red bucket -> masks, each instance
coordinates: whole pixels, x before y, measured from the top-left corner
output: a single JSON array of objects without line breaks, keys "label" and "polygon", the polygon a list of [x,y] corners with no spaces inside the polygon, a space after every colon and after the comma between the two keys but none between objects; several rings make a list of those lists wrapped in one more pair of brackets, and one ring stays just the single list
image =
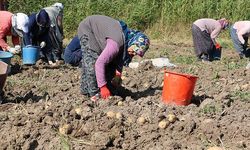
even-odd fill
[{"label": "red bucket", "polygon": [[165,104],[170,104],[183,105],[185,106],[190,104],[193,93],[195,87],[195,83],[196,83],[198,77],[192,75],[176,73],[174,72],[165,71],[164,76],[164,82],[162,94],[162,99]]}]

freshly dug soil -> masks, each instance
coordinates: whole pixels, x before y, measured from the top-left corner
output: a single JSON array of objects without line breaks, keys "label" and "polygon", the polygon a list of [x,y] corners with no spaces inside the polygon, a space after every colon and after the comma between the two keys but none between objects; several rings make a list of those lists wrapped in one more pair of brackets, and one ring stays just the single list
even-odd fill
[{"label": "freshly dug soil", "polygon": [[[186,45],[169,45],[158,43],[153,43],[145,58],[166,57],[179,67],[165,69],[181,73],[189,73],[199,77],[196,84],[191,104],[187,106],[166,105],[162,101],[162,92],[164,72],[163,68],[154,67],[150,61],[143,62],[137,69],[124,68],[122,87],[116,89],[117,95],[113,96],[107,100],[100,100],[92,103],[89,98],[80,94],[79,86],[80,68],[64,65],[52,67],[42,63],[34,66],[22,66],[20,57],[16,56],[12,61],[12,73],[8,76],[5,88],[4,103],[0,105],[0,149],[84,149],[88,150],[101,149],[131,149],[160,150],[187,149],[192,150],[197,149],[202,150],[217,146],[228,150],[245,149],[250,149],[250,71],[245,70],[246,60],[239,60],[233,50],[224,50],[228,53],[223,55],[222,60],[209,63],[204,63],[196,60],[193,56],[192,46]],[[168,122],[168,114],[173,114],[177,117],[176,121]],[[160,128],[158,123],[163,120],[167,121],[166,128]]]}]

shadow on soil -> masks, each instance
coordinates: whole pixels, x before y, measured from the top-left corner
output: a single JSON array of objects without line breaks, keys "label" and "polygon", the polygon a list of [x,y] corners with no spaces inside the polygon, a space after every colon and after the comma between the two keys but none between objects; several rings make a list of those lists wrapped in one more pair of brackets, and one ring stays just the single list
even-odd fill
[{"label": "shadow on soil", "polygon": [[19,103],[23,102],[26,103],[28,101],[32,101],[30,102],[35,103],[43,99],[47,99],[46,98],[48,94],[49,93],[45,93],[43,96],[39,96],[35,94],[31,91],[30,91],[23,96],[15,96],[10,93],[5,93],[9,96],[7,97],[15,97],[14,99],[10,99],[8,98],[7,100],[6,96],[3,96],[3,103]]},{"label": "shadow on soil", "polygon": [[205,95],[193,95],[191,102],[192,103],[198,106],[199,107],[202,102],[206,99],[209,98],[213,99],[214,98],[210,96],[203,94]]},{"label": "shadow on soil", "polygon": [[134,98],[132,99],[137,100],[141,98],[150,96],[155,94],[156,91],[161,90],[162,90],[162,87],[156,87],[154,88],[150,87],[143,91],[135,92],[133,92],[123,87],[121,87],[121,89],[120,87],[114,95],[118,95],[122,97],[124,100],[127,96],[131,96],[131,98]]}]

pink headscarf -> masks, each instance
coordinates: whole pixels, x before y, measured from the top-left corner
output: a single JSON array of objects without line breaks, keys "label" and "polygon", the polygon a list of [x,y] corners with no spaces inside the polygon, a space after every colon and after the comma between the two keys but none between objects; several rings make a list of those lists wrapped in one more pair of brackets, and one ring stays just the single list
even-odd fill
[{"label": "pink headscarf", "polygon": [[220,26],[224,29],[228,27],[229,23],[229,21],[224,18],[221,19],[217,21],[222,25]]}]

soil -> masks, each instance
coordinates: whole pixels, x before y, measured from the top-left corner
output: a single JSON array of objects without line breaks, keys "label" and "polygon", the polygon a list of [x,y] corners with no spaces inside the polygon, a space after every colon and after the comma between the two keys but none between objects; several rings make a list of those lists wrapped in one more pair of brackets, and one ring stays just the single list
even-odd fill
[{"label": "soil", "polygon": [[[187,106],[178,106],[174,104],[165,104],[162,100],[162,93],[164,73],[164,69],[155,67],[148,60],[140,64],[138,69],[124,68],[122,87],[116,89],[117,95],[111,97],[107,100],[100,100],[93,102],[87,97],[80,94],[79,86],[80,68],[66,65],[51,67],[45,64],[30,66],[22,66],[19,55],[12,59],[12,70],[7,79],[4,89],[4,103],[0,105],[0,149],[80,149],[93,150],[110,149],[171,150],[176,149],[201,150],[216,147],[229,150],[244,149],[250,149],[250,71],[245,69],[248,59],[239,60],[234,50],[224,49],[222,60],[205,63],[196,60],[193,55],[193,49],[191,45],[181,44],[176,45],[160,43],[153,43],[150,50],[144,58],[168,57],[170,61],[179,67],[173,68],[166,68],[166,70],[182,73],[192,74],[199,77],[197,81],[191,103]],[[168,114],[174,114],[177,119],[171,122],[168,121]],[[161,120],[166,120],[166,127],[161,129],[158,125]],[[136,57],[134,61],[140,61]]]}]

